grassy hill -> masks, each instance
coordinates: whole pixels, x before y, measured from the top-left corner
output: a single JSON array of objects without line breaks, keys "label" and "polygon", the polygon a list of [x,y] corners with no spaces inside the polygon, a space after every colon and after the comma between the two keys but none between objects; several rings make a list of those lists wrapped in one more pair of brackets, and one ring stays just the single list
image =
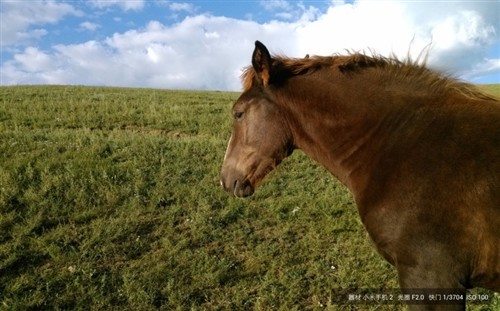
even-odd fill
[{"label": "grassy hill", "polygon": [[487,85],[480,85],[480,87],[483,91],[488,92],[497,96],[500,97],[500,84],[491,84]]},{"label": "grassy hill", "polygon": [[[219,188],[219,172],[230,129],[229,110],[238,93],[60,86],[24,86],[20,87],[0,87],[0,310],[81,309],[108,310],[272,310],[338,310],[332,302],[339,288],[397,289],[396,272],[374,250],[360,221],[350,195],[332,176],[297,151],[279,167],[253,197],[243,200],[230,197]],[[488,304],[471,305],[471,310],[499,310],[500,301],[498,297]],[[375,310],[399,310],[401,305],[374,305],[366,307]],[[489,91],[500,95],[500,85],[484,87]]]}]

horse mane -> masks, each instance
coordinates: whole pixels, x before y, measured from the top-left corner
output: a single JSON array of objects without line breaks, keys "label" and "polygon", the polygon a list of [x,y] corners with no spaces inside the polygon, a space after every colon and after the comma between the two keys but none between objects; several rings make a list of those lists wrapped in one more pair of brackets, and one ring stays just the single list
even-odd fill
[{"label": "horse mane", "polygon": [[[291,58],[279,55],[273,55],[273,68],[278,71],[281,76],[289,77],[314,73],[321,69],[328,68],[332,70],[338,70],[344,74],[356,74],[367,68],[382,68],[388,75],[396,80],[400,80],[405,79],[421,87],[431,93],[436,93],[456,92],[470,99],[495,100],[499,100],[496,97],[485,93],[478,89],[475,85],[461,81],[453,77],[438,71],[432,70],[426,67],[427,54],[424,58],[422,62],[418,56],[416,60],[412,60],[409,56],[402,61],[395,56],[387,57],[375,54],[370,56],[363,53],[349,51],[347,55],[317,56],[309,56],[302,58]],[[252,66],[245,67],[241,77],[244,91],[248,91],[253,85],[256,80],[256,74]]]}]

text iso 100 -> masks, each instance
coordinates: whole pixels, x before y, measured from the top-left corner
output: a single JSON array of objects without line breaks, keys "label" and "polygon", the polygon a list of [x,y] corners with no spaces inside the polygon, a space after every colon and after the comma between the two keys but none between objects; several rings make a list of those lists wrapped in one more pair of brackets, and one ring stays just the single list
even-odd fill
[{"label": "text iso 100", "polygon": [[466,294],[466,300],[470,302],[483,303],[489,302],[490,300],[490,295],[486,293],[469,293],[471,294]]}]

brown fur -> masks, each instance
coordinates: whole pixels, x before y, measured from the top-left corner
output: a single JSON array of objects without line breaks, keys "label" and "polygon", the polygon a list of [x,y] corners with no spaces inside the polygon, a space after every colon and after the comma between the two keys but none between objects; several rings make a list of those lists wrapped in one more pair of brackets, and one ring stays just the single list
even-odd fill
[{"label": "brown fur", "polygon": [[[347,56],[315,57],[300,59],[270,56],[264,45],[258,44],[256,49],[260,58],[252,60],[253,66],[246,69],[243,78],[244,91],[233,107],[233,130],[222,168],[221,185],[235,196],[250,196],[260,181],[297,147],[321,164],[350,189],[354,196],[361,219],[380,254],[396,267],[401,288],[450,289],[462,292],[471,287],[483,287],[500,292],[500,100],[479,91],[473,86],[443,75],[415,62],[353,53]],[[412,305],[411,310],[464,310],[465,302],[455,305]]]}]

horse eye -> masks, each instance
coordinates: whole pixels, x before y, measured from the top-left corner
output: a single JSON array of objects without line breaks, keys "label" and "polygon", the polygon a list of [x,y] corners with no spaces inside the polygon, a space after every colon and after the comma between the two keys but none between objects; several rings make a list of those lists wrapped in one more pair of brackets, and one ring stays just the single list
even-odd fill
[{"label": "horse eye", "polygon": [[240,120],[243,116],[244,113],[241,111],[237,111],[233,113],[233,116],[235,120]]}]

